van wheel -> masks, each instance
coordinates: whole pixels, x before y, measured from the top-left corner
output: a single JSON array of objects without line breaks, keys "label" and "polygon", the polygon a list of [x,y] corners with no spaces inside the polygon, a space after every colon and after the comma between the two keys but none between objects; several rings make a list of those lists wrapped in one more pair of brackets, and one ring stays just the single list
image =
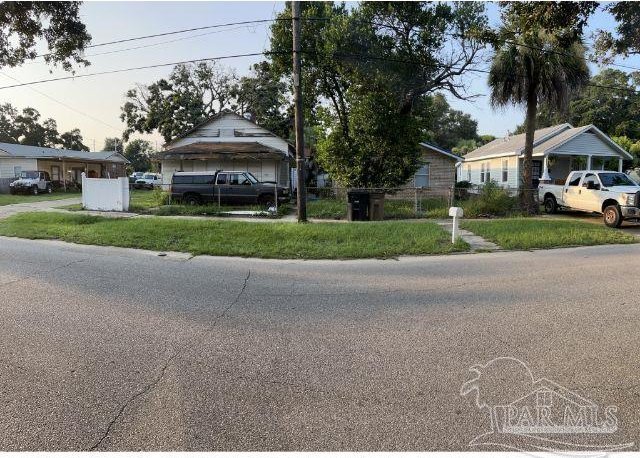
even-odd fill
[{"label": "van wheel", "polygon": [[185,197],[185,202],[186,204],[191,206],[195,206],[200,204],[200,200],[198,196],[192,195],[190,195]]},{"label": "van wheel", "polygon": [[549,214],[553,214],[557,212],[557,203],[555,197],[551,196],[549,196],[545,198],[544,203],[544,209],[545,213]]},{"label": "van wheel", "polygon": [[610,205],[605,208],[604,211],[603,217],[605,225],[609,227],[616,228],[620,227],[622,223],[622,217],[620,209],[618,205]]},{"label": "van wheel", "polygon": [[39,190],[37,186],[34,186],[32,190],[33,195],[37,195],[39,194]]}]

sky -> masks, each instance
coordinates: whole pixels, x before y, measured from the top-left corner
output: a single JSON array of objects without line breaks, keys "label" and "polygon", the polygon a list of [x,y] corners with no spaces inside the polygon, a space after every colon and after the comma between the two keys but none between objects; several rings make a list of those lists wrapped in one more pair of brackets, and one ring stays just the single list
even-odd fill
[{"label": "sky", "polygon": [[[57,121],[60,133],[78,127],[84,138],[84,143],[92,149],[101,149],[106,137],[119,137],[125,126],[119,119],[120,108],[125,101],[125,92],[138,84],[147,84],[170,74],[171,66],[135,71],[111,75],[82,78],[0,90],[0,103],[10,103],[20,109],[28,106],[36,108],[41,114],[43,119],[51,117]],[[86,25],[94,44],[132,37],[231,22],[271,19],[284,8],[284,2],[273,1],[253,2],[172,2],[89,2],[81,5],[81,18]],[[86,54],[91,63],[90,67],[78,69],[77,74],[219,56],[260,52],[269,48],[269,23],[255,25],[214,29],[156,38],[87,50]],[[469,114],[478,121],[478,133],[504,136],[524,120],[524,109],[517,107],[496,111],[489,104],[486,74],[476,73],[465,77],[469,95],[478,95],[467,102],[447,96],[452,106]],[[15,68],[0,69],[0,86],[70,75],[36,60]],[[615,22],[608,14],[598,11],[590,20],[587,41],[591,41],[589,34],[596,29],[614,30]],[[221,62],[225,66],[235,68],[239,75],[247,74],[251,65],[262,58],[258,56],[229,59]],[[493,3],[485,3],[490,22],[493,26],[499,23],[498,7]],[[159,134],[149,135],[133,135],[133,138],[146,138],[160,148],[163,142]],[[640,56],[625,59],[619,58],[616,63],[640,67]],[[145,48],[107,54],[102,53],[140,46]],[[598,66],[591,64],[591,72],[598,73]]]}]

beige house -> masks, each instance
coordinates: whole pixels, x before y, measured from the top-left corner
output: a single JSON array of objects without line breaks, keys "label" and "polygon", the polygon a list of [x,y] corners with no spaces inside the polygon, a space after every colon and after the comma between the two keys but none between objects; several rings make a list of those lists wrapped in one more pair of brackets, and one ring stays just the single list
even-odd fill
[{"label": "beige house", "polygon": [[118,153],[110,151],[92,152],[60,149],[9,143],[0,143],[0,192],[9,193],[9,183],[19,177],[22,171],[43,171],[48,172],[55,186],[63,187],[70,183],[81,183],[81,176],[83,172],[89,177],[108,177],[112,178],[126,176],[125,168],[128,163],[127,159]]},{"label": "beige house", "polygon": [[293,157],[293,147],[286,141],[268,130],[245,118],[230,111],[223,111],[190,130],[179,137],[164,145],[164,150],[157,155],[160,161],[163,183],[170,183],[173,173],[179,171],[189,172],[225,170],[244,171],[250,172],[260,181],[273,181],[282,186],[290,186],[290,162]]},{"label": "beige house", "polygon": [[455,185],[456,181],[456,170],[457,164],[461,162],[462,158],[436,145],[426,142],[420,142],[421,154],[421,166],[415,174],[412,181],[407,184],[408,186],[427,189],[447,191]]},{"label": "beige house", "polygon": [[[612,169],[622,171],[624,160],[631,160],[632,156],[596,127],[592,125],[573,127],[568,123],[535,130],[533,156],[533,172],[534,186],[537,186],[540,180],[547,180],[557,183],[563,183],[571,170],[599,170]],[[482,185],[492,180],[502,187],[517,189],[521,187],[521,173],[524,153],[525,133],[497,139],[470,152],[464,156],[464,163],[458,167],[458,181],[468,181],[475,185]]]}]

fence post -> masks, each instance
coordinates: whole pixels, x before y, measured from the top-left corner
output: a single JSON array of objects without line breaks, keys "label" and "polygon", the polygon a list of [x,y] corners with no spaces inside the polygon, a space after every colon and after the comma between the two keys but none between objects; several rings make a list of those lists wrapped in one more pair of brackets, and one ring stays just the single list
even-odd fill
[{"label": "fence post", "polygon": [[274,198],[275,212],[277,215],[278,209],[278,194],[277,187],[277,183],[278,182],[274,183]]},{"label": "fence post", "polygon": [[416,215],[417,216],[419,212],[419,206],[418,193],[418,189],[416,186],[414,189],[414,211]]}]

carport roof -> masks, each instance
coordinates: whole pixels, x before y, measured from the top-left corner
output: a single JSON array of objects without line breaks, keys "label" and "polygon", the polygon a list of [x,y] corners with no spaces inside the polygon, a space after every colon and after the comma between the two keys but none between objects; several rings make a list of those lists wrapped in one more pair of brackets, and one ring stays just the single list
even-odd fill
[{"label": "carport roof", "polygon": [[272,157],[276,156],[280,158],[286,155],[280,150],[269,146],[262,143],[253,141],[254,142],[197,142],[174,148],[162,152],[158,154],[159,159],[186,158],[201,158],[228,155],[233,155],[237,158],[239,154],[249,157],[252,155],[259,155],[265,157]]},{"label": "carport roof", "polygon": [[75,159],[89,161],[96,161],[126,163],[130,162],[125,157],[118,153],[113,151],[106,151],[92,152],[62,149],[44,147],[9,143],[0,142],[0,157],[32,158],[39,159]]}]

